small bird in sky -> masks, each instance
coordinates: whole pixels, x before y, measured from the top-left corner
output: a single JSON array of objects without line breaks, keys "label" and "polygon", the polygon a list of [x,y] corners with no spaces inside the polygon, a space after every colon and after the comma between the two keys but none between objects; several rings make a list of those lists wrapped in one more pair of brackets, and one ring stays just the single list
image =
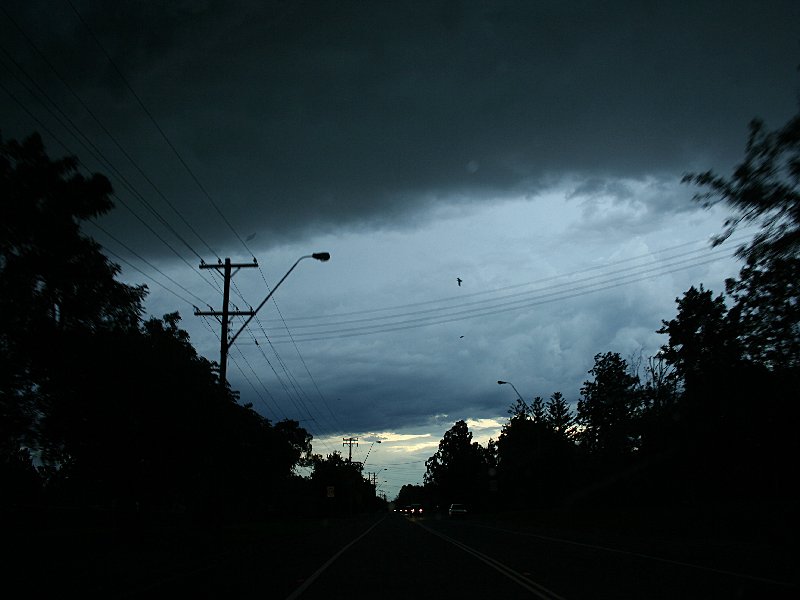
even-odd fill
[{"label": "small bird in sky", "polygon": [[459,287],[461,286],[462,280],[462,279],[457,277],[457,282]]}]

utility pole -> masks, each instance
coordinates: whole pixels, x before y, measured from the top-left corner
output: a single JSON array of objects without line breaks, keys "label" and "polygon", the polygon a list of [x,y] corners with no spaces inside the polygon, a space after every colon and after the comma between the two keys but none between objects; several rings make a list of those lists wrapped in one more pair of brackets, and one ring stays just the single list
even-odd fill
[{"label": "utility pole", "polygon": [[254,316],[256,311],[250,310],[245,311],[229,310],[230,281],[240,268],[258,267],[255,257],[252,263],[231,263],[231,258],[226,258],[224,262],[220,261],[216,264],[208,264],[203,262],[199,265],[199,269],[214,269],[222,272],[224,281],[223,294],[223,303],[221,311],[205,311],[195,310],[195,316],[213,316],[219,319],[222,329],[220,337],[220,383],[224,388],[226,384],[228,350],[231,344],[229,337],[229,317],[234,316]]},{"label": "utility pole", "polygon": [[358,448],[358,438],[349,437],[351,438],[343,438],[343,448],[345,445],[349,445],[348,463],[352,463],[352,447],[354,443]]}]

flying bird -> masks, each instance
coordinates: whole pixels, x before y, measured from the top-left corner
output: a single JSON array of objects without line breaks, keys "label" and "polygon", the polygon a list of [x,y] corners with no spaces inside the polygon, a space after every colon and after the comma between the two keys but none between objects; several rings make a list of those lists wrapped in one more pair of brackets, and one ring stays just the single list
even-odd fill
[{"label": "flying bird", "polygon": [[459,287],[461,286],[462,280],[462,279],[457,277],[457,282]]}]

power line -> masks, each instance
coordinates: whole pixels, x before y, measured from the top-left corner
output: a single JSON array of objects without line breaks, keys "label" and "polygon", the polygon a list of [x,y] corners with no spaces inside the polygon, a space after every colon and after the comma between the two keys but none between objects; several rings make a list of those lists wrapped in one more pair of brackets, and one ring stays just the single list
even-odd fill
[{"label": "power line", "polygon": [[[172,151],[178,160],[220,217],[250,255],[255,256],[246,243],[220,209],[205,187],[187,163],[143,101],[110,55],[94,32],[71,1],[66,0],[70,7],[101,51],[148,118]],[[301,355],[301,360],[308,371],[307,366]],[[324,399],[314,381],[314,384],[324,401]]]},{"label": "power line", "polygon": [[[61,114],[64,120],[55,114],[52,109],[43,102],[30,87],[26,84],[12,71],[14,77],[32,97],[36,99],[45,109],[95,160],[117,176],[124,187],[164,225],[195,254],[194,250],[135,188],[127,179],[103,154],[97,147],[37,84],[19,66],[10,55],[9,58],[33,84],[38,89],[40,94]],[[34,122],[63,148],[70,155],[76,157],[77,163],[86,170],[87,174],[92,173],[86,164],[77,158],[77,154],[73,151],[23,103],[6,86],[0,84],[9,97],[23,109]],[[112,193],[111,195],[130,212],[138,220],[160,241],[165,245],[180,259],[192,268],[190,264],[139,215],[120,197]],[[5,49],[0,45],[0,49],[8,56]],[[65,125],[64,119],[69,125]]]},{"label": "power line", "polygon": [[[120,245],[137,258],[149,266],[181,289],[188,294],[192,296],[204,305],[205,301],[186,288],[164,272],[134,251],[95,221],[90,221],[90,223],[101,231],[110,238]],[[141,270],[137,268],[140,273],[144,274]]]},{"label": "power line", "polygon": [[[96,115],[69,83],[60,73],[22,28],[5,9],[2,9],[7,18],[24,38],[29,45],[44,62],[60,82],[78,102],[129,162],[173,211],[206,247],[213,254],[215,253],[183,215],[169,200],[158,187]],[[103,155],[79,129],[74,123],[12,57],[3,47],[3,51],[17,67],[37,88],[40,92],[73,127],[77,131],[94,147],[98,154]],[[159,214],[147,203],[150,209],[159,220],[200,259],[200,256],[184,238]],[[134,192],[133,187],[111,163],[105,159],[109,166],[129,187]],[[141,202],[146,203],[140,193]]]},{"label": "power line", "polygon": [[[583,285],[575,286],[572,281],[524,293],[526,297],[518,300],[504,301],[508,298],[519,296],[524,294],[514,294],[498,298],[431,309],[379,318],[367,319],[363,321],[384,321],[371,325],[330,329],[356,321],[294,327],[314,328],[318,331],[293,336],[292,341],[308,342],[389,332],[440,324],[493,315],[573,298],[614,288],[712,263],[731,255],[727,250],[710,251],[705,257],[694,257],[666,265],[634,267],[640,272],[626,272],[632,269],[626,269],[579,280]],[[277,343],[287,342],[286,336],[273,336]],[[416,317],[414,316],[433,312],[445,314]],[[585,283],[602,277],[606,279],[590,283]],[[396,321],[407,316],[415,317]],[[462,308],[477,305],[473,308]]]},{"label": "power line", "polygon": [[217,213],[251,256],[254,256],[245,242],[222,212],[217,204],[184,159],[142,100],[94,32],[70,0],[66,0],[69,5],[93,40],[100,49],[112,67],[166,143]]},{"label": "power line", "polygon": [[[609,262],[602,265],[596,265],[575,271],[553,275],[532,281],[486,290],[435,299],[382,307],[322,315],[293,317],[288,319],[294,330],[320,326],[295,324],[302,321],[325,320],[399,310],[415,307],[439,304],[445,302],[458,301],[451,307],[471,306],[486,302],[526,295],[531,291],[520,292],[482,301],[463,302],[466,299],[495,294],[509,290],[540,285],[545,282],[569,279],[570,280],[532,290],[537,291],[572,285],[577,282],[582,282],[628,271],[653,266],[651,265],[636,265],[622,269],[604,272],[594,276],[577,280],[570,279],[580,274],[597,271],[610,267],[649,258],[653,255],[662,254],[688,246],[707,242],[695,240],[649,253]],[[386,317],[378,317],[345,321],[338,321],[337,325],[417,315],[429,312],[448,310],[449,306],[408,312]],[[696,254],[714,252],[724,255],[725,249],[709,250],[706,246],[668,257],[664,262]],[[747,235],[743,235],[731,241],[739,242],[746,239]]]}]

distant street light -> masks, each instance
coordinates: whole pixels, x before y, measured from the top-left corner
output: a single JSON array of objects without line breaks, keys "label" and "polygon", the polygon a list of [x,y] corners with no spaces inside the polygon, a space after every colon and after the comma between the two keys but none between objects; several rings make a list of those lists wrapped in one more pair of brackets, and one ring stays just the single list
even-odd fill
[{"label": "distant street light", "polygon": [[227,359],[228,351],[238,337],[257,313],[271,297],[282,283],[300,262],[307,258],[312,258],[319,261],[326,262],[331,258],[329,252],[318,252],[307,255],[301,256],[278,282],[253,312],[249,316],[244,322],[237,332],[228,340],[222,339],[221,344],[220,380],[223,386],[226,384]]},{"label": "distant street light", "polygon": [[381,440],[374,440],[370,446],[363,462],[362,463],[362,467],[365,463],[366,464],[367,459],[371,451],[371,450],[375,443],[381,443]]}]

